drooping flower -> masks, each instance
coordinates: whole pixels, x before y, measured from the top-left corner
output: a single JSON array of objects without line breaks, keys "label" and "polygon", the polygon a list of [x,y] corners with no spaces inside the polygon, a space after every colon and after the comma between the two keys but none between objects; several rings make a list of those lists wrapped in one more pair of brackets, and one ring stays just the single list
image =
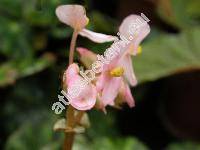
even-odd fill
[{"label": "drooping flower", "polygon": [[[121,90],[123,94],[128,95],[125,93],[129,93],[126,91],[129,90],[128,86],[125,80],[125,75],[128,80],[129,81],[134,85],[136,84],[136,80],[132,67],[132,63],[128,58],[127,60],[127,56],[121,56],[114,58],[109,64],[105,64],[103,68],[103,70],[97,80],[96,84],[97,90],[100,94],[99,93],[99,98],[104,107],[108,105],[114,105],[114,101],[117,96]],[[123,98],[127,101],[130,107],[134,107],[134,103],[133,98],[128,97],[133,95],[129,95]],[[121,85],[122,86],[126,87],[124,89],[121,89]],[[132,102],[129,101],[132,100]]]},{"label": "drooping flower", "polygon": [[117,38],[114,36],[108,35],[100,33],[98,33],[85,29],[85,27],[89,22],[89,20],[87,16],[86,15],[85,9],[83,6],[79,5],[61,5],[56,8],[56,14],[60,21],[70,26],[81,35],[81,36],[86,37],[93,41],[99,43],[101,43],[113,41]]},{"label": "drooping flower", "polygon": [[97,94],[96,89],[94,85],[90,83],[89,84],[85,83],[84,82],[83,78],[79,75],[79,68],[77,64],[73,63],[68,68],[65,73],[64,80],[64,84],[66,84],[66,90],[70,98],[68,100],[71,105],[75,108],[79,110],[87,110],[92,109],[96,102],[96,98]]},{"label": "drooping flower", "polygon": [[[141,52],[141,48],[142,49],[140,45],[141,41],[149,34],[150,30],[150,28],[148,24],[141,16],[137,15],[129,15],[124,19],[119,28],[119,30],[120,36],[124,37],[130,42],[126,45],[125,46],[120,43],[120,41],[112,44],[111,47],[114,45],[118,46],[121,50],[119,54],[117,55],[124,55],[119,58],[118,56],[118,59],[121,59],[122,57],[121,63],[126,71],[124,73],[125,78],[131,86],[135,86],[137,83],[136,77],[135,77],[133,68],[132,63],[131,55],[135,55]],[[88,38],[95,42],[94,38],[92,35],[94,34],[88,34]],[[102,38],[105,39],[105,38],[106,37]],[[113,40],[115,38],[114,36]]]},{"label": "drooping flower", "polygon": [[130,40],[130,42],[126,47],[127,52],[128,52],[132,55],[136,55],[136,54],[141,52],[141,47],[139,46],[141,42],[150,32],[150,28],[148,24],[141,16],[135,15],[129,15],[124,19],[119,28],[119,31],[121,35]]},{"label": "drooping flower", "polygon": [[[130,41],[127,45],[124,45],[123,41],[116,42],[111,45],[111,48],[114,44],[117,45],[121,49],[117,56],[114,57],[109,63],[110,64],[104,64],[103,66],[103,70],[97,78],[96,85],[97,90],[98,94],[98,99],[100,100],[100,104],[103,108],[108,105],[114,105],[114,101],[118,95],[122,95],[125,102],[126,101],[130,107],[134,107],[134,99],[132,96],[128,83],[132,86],[136,86],[137,82],[133,69],[131,55],[135,55],[141,51],[141,47],[139,45],[142,40],[147,36],[150,31],[150,27],[149,26],[142,18],[142,17],[135,15],[131,15],[127,17],[126,17],[122,23],[119,28],[120,35],[124,37]],[[85,57],[94,61],[94,58],[95,54],[85,49],[77,49],[81,56],[82,54],[81,58],[84,62],[84,57]],[[138,24],[138,19],[141,24]],[[136,31],[135,28],[133,31],[133,27],[136,27]],[[132,26],[135,25],[136,24],[137,26]]]},{"label": "drooping flower", "polygon": [[[124,58],[119,60],[120,56],[114,58],[109,64],[105,64],[104,63],[102,72],[97,76],[96,84],[96,88],[98,93],[99,105],[103,110],[106,105],[111,105],[113,106],[115,104],[114,101],[116,97],[117,97],[119,93],[124,95],[124,100],[128,103],[130,107],[134,107],[134,101],[130,91],[129,87],[124,78],[124,74],[127,74],[129,78],[130,77],[129,73],[133,73],[129,71],[132,70],[132,64],[129,64],[129,62],[123,62],[127,60]],[[88,65],[88,62],[93,62],[97,59],[96,54],[84,48],[77,48],[77,50],[81,56],[81,60],[83,63]],[[132,82],[136,82],[136,79],[129,79],[131,80],[135,80]],[[123,65],[128,65],[126,66]]]},{"label": "drooping flower", "polygon": [[56,14],[60,21],[70,26],[75,29],[80,31],[81,30],[88,24],[89,20],[86,15],[85,8],[80,5],[61,5],[56,8]]}]

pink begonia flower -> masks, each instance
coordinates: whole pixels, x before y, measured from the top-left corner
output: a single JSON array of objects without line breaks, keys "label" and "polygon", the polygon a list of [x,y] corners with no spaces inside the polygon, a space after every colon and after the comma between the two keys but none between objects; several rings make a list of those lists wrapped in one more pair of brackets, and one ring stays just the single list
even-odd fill
[{"label": "pink begonia flower", "polygon": [[[124,37],[130,41],[128,45],[122,46],[119,41],[118,47],[119,45],[120,49],[122,49],[119,54],[110,61],[109,64],[104,64],[103,69],[96,82],[96,86],[98,93],[98,97],[103,108],[108,105],[114,105],[114,101],[117,96],[119,93],[123,95],[124,99],[128,104],[132,108],[135,104],[130,89],[126,81],[132,86],[136,86],[137,82],[133,69],[131,57],[131,54],[136,55],[141,49],[139,46],[140,42],[149,34],[150,30],[150,28],[148,24],[140,16],[136,15],[131,15],[127,17],[123,20],[123,21],[119,28],[120,35]],[[87,58],[94,59],[94,53],[92,56],[92,52],[90,52],[85,49],[78,48],[78,52],[80,53],[82,60],[84,57]],[[115,42],[113,45],[116,44]]]},{"label": "pink begonia flower", "polygon": [[[131,86],[135,86],[137,83],[132,64],[132,60],[130,54],[133,55],[135,55],[141,52],[141,46],[139,46],[139,45],[144,38],[149,34],[150,30],[150,28],[148,24],[141,16],[137,15],[129,15],[129,16],[125,18],[119,28],[120,35],[124,37],[131,42],[128,44],[124,46],[126,47],[122,46],[116,44],[120,42],[114,43],[121,48],[121,53],[118,55],[125,55],[122,60],[121,63],[122,64],[125,71],[124,74],[125,78]],[[89,39],[96,39],[91,36],[90,37]],[[132,38],[130,41],[130,36],[132,36]]]},{"label": "pink begonia flower", "polygon": [[[117,57],[112,60],[111,61],[109,64],[105,64],[102,72],[98,78],[96,84],[97,91],[100,93],[99,96],[100,102],[102,102],[104,108],[107,105],[114,105],[114,101],[118,94],[119,94],[121,86],[123,86],[126,88],[122,89],[122,94],[126,95],[124,98],[127,103],[128,103],[130,107],[133,107],[134,106],[134,102],[131,94],[128,93],[130,93],[130,89],[126,87],[128,87],[127,83],[125,82],[125,78],[128,78],[132,83],[134,86],[137,82],[134,73],[132,67],[133,69],[132,63],[128,56],[121,56],[124,58]],[[131,95],[131,99],[130,97]]]},{"label": "pink begonia flower", "polygon": [[[134,100],[132,96],[128,85],[124,80],[123,74],[128,74],[130,73],[128,72],[133,73],[128,70],[132,70],[132,64],[130,61],[126,62],[127,59],[125,57],[121,59],[118,58],[121,56],[119,56],[115,58],[108,64],[104,64],[103,66],[103,70],[97,78],[96,84],[96,88],[98,93],[98,97],[100,106],[103,110],[106,105],[114,105],[114,101],[118,94],[119,93],[123,95],[124,100],[128,103],[130,107],[133,107],[134,105]],[[85,64],[88,60],[95,62],[96,58],[96,54],[84,48],[77,48],[77,50],[79,53],[81,57],[81,61]],[[128,66],[123,66],[126,65]],[[132,81],[135,82],[137,81]]]},{"label": "pink begonia flower", "polygon": [[[126,48],[128,49],[127,53],[128,51],[131,55],[135,55],[141,51],[141,47],[140,49],[139,45],[144,38],[150,33],[150,28],[148,24],[141,16],[135,15],[129,15],[124,19],[119,28],[119,30],[120,34],[131,41],[127,47]],[[132,37],[132,39],[129,38]]]},{"label": "pink begonia flower", "polygon": [[76,30],[81,36],[86,37],[93,41],[98,43],[102,43],[107,42],[114,41],[117,37],[100,33],[97,33],[83,28],[88,24],[89,20],[86,15],[85,9],[83,6],[79,5],[61,5],[56,8],[56,14],[59,20],[64,23],[70,26]]},{"label": "pink begonia flower", "polygon": [[[75,96],[70,96],[71,98],[68,99],[69,103],[75,108],[79,110],[87,110],[92,109],[96,102],[96,98],[97,94],[95,86],[92,84],[86,84],[84,88],[79,88],[78,91],[75,90],[74,92],[80,92],[76,95],[75,93]],[[65,81],[64,81],[67,86],[67,91],[69,95],[71,89],[72,91],[74,87],[75,86],[77,81],[79,82],[84,79],[79,75],[79,68],[77,64],[74,63],[70,65],[66,71],[65,76]]]},{"label": "pink begonia flower", "polygon": [[[150,30],[150,28],[148,24],[141,16],[135,15],[129,15],[129,16],[125,18],[119,28],[120,36],[125,38],[130,41],[126,46],[122,45],[119,41],[117,46],[120,47],[121,50],[116,59],[117,60],[121,60],[117,63],[119,63],[125,71],[124,72],[124,76],[125,78],[131,86],[135,86],[137,83],[137,81],[134,72],[132,62],[131,55],[135,55],[141,52],[141,46],[139,46],[139,45],[144,38],[149,34]],[[116,64],[117,62],[113,60],[113,64]],[[115,43],[112,45],[116,44],[118,43]]]},{"label": "pink begonia flower", "polygon": [[64,23],[70,26],[75,29],[80,30],[81,30],[88,24],[89,20],[86,15],[85,8],[80,5],[61,5],[56,8],[56,14],[59,20]]}]

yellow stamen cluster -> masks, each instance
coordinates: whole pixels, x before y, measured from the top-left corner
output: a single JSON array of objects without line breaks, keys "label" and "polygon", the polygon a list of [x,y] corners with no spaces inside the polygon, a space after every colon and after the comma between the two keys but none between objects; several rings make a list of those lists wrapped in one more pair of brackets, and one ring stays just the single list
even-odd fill
[{"label": "yellow stamen cluster", "polygon": [[119,77],[123,75],[124,71],[123,67],[117,67],[115,68],[110,71],[110,75],[114,77]]},{"label": "yellow stamen cluster", "polygon": [[[142,46],[138,46],[137,50],[137,54],[143,53],[142,52]],[[130,47],[130,51],[129,51],[131,55],[133,52],[133,47],[134,47],[131,43]]]},{"label": "yellow stamen cluster", "polygon": [[137,50],[137,52],[139,55],[142,51],[142,47],[140,45]]},{"label": "yellow stamen cluster", "polygon": [[87,21],[86,26],[89,22],[89,18],[86,18]]}]

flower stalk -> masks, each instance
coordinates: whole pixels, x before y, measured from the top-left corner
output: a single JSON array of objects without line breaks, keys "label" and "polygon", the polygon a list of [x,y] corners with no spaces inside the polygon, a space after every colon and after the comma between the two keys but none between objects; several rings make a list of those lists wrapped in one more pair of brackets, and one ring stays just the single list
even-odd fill
[{"label": "flower stalk", "polygon": [[[75,114],[75,110],[70,104],[66,112],[66,127],[72,128],[72,129],[74,128],[76,123]],[[74,140],[75,133],[73,132],[65,132],[65,136],[63,150],[72,150],[72,148]],[[72,37],[72,39],[70,45],[69,63],[69,65],[73,63],[74,54],[76,42],[78,34],[77,30],[74,30]]]},{"label": "flower stalk", "polygon": [[[75,121],[75,115],[74,117],[75,111],[74,109],[70,104],[66,112],[66,118],[67,122],[66,123],[66,127],[72,128],[73,129]],[[73,143],[75,134],[74,132],[65,132],[65,138],[63,150],[72,150]]]},{"label": "flower stalk", "polygon": [[69,65],[73,63],[74,54],[76,42],[78,34],[78,31],[76,30],[74,30],[72,37],[71,43],[70,44],[70,48],[69,61]]}]

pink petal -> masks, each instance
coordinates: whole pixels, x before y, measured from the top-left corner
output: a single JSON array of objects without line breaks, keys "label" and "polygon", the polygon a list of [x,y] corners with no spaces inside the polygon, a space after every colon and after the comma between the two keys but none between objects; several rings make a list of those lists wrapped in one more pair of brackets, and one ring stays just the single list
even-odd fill
[{"label": "pink petal", "polygon": [[64,23],[70,26],[75,29],[80,30],[81,30],[87,25],[88,21],[88,19],[86,15],[84,7],[80,5],[61,5],[56,8],[56,14],[59,20]]},{"label": "pink petal", "polygon": [[[75,108],[79,110],[88,110],[92,108],[95,104],[96,102],[96,98],[97,94],[95,86],[91,84],[87,84],[84,88],[82,88],[78,85],[81,85],[76,83],[76,82],[80,82],[83,78],[79,75],[79,68],[77,64],[73,63],[68,68],[65,75],[66,76],[67,92],[70,98],[68,100],[71,105]],[[77,88],[77,84],[79,89],[77,93],[79,93],[73,97],[71,96],[73,95],[69,94],[71,89],[72,90],[73,90],[73,88]]]},{"label": "pink petal", "polygon": [[106,74],[105,72],[102,72],[98,78],[98,80],[96,82],[96,87],[98,92],[102,92],[103,89],[105,84],[108,83],[109,79],[109,78]]},{"label": "pink petal", "polygon": [[79,33],[80,35],[84,37],[86,37],[94,42],[99,43],[109,42],[113,41],[117,39],[117,37],[113,36],[100,33],[98,33],[85,29],[84,29],[80,32]]},{"label": "pink petal", "polygon": [[129,88],[128,84],[124,83],[124,87],[125,85],[124,89],[124,93],[123,94],[126,102],[128,103],[129,107],[134,107],[135,105],[134,99],[131,92],[130,87]]},{"label": "pink petal", "polygon": [[135,86],[137,84],[137,80],[133,70],[133,67],[131,57],[130,55],[125,55],[120,62],[120,66],[121,64],[122,66],[123,67],[125,72],[124,73],[125,78],[126,78],[131,86]]},{"label": "pink petal", "polygon": [[70,65],[67,69],[65,73],[66,83],[67,85],[72,84],[73,84],[73,81],[79,78],[78,75],[79,77],[78,72],[79,74],[79,68],[77,64],[74,63]]},{"label": "pink petal", "polygon": [[96,99],[97,93],[94,85],[88,85],[84,90],[83,88],[83,92],[82,90],[80,96],[71,100],[69,100],[69,103],[75,108],[79,110],[88,110],[94,107],[95,103],[96,103]]},{"label": "pink petal", "polygon": [[77,50],[78,54],[79,52],[81,62],[85,65],[86,68],[90,68],[93,63],[97,60],[96,54],[89,50],[85,48],[78,47]]},{"label": "pink petal", "polygon": [[137,49],[142,40],[149,34],[150,30],[150,28],[148,24],[141,16],[135,15],[129,15],[129,16],[125,18],[119,28],[119,31],[121,35],[128,39],[129,39],[131,35],[134,38],[131,41],[131,42],[133,45],[133,49],[134,49],[133,53],[134,55],[137,54]]},{"label": "pink petal", "polygon": [[120,77],[110,77],[110,78],[105,84],[102,92],[102,96],[100,98],[102,102],[105,105],[103,106],[109,105],[113,105],[114,103],[114,101],[117,96],[119,92],[120,85],[122,78]]}]

